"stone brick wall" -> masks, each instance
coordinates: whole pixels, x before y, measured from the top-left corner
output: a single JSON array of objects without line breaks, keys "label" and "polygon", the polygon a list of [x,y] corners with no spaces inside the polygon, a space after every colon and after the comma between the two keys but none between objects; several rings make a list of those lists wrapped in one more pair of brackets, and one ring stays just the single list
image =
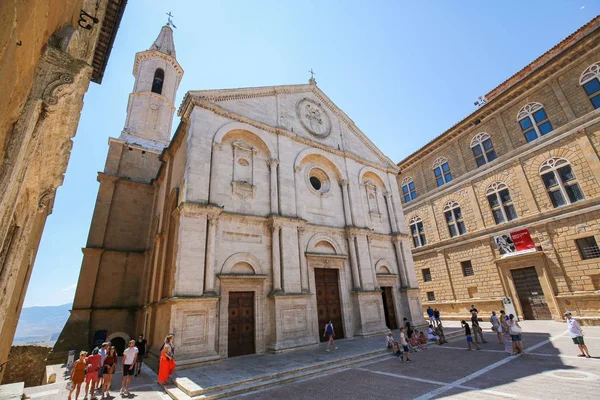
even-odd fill
[{"label": "stone brick wall", "polygon": [[[501,299],[505,296],[515,296],[510,270],[535,265],[550,311],[555,319],[559,319],[565,309],[572,310],[587,323],[600,323],[600,293],[600,258],[583,260],[576,243],[577,239],[594,236],[600,244],[600,162],[600,112],[594,109],[579,82],[580,75],[600,54],[600,33],[594,33],[593,37],[585,39],[586,47],[583,55],[572,49],[560,61],[561,68],[550,66],[541,68],[536,78],[523,79],[518,85],[506,90],[474,114],[477,122],[466,126],[460,123],[400,164],[402,171],[398,178],[399,183],[407,176],[412,176],[419,198],[403,204],[407,226],[414,215],[422,218],[428,245],[417,248],[411,243],[416,271],[424,307],[432,305],[452,319],[468,315],[468,305],[475,302],[480,310],[499,310],[502,306]],[[540,164],[552,157],[561,157],[568,160],[585,199],[559,208],[554,208],[539,173]],[[532,258],[522,259],[502,258],[493,244],[492,236],[524,228],[528,228],[538,251]],[[554,130],[528,144],[517,121],[518,111],[529,102],[541,102]],[[507,185],[517,216],[516,220],[496,225],[485,191],[494,182],[501,182]],[[498,158],[478,168],[469,143],[477,132],[486,132],[491,136]],[[444,205],[449,201],[456,201],[461,207],[467,233],[451,239],[443,213]],[[448,158],[454,181],[437,188],[431,167],[433,160],[441,156]],[[461,261],[471,261],[473,276],[463,276]],[[424,283],[422,270],[430,268],[432,281]],[[435,301],[427,301],[427,292],[435,292]]]},{"label": "stone brick wall", "polygon": [[25,387],[38,386],[42,384],[45,371],[45,359],[52,347],[37,345],[25,345],[23,346],[12,346],[9,356],[9,361],[6,367],[2,383],[5,384],[21,382],[25,382]]}]

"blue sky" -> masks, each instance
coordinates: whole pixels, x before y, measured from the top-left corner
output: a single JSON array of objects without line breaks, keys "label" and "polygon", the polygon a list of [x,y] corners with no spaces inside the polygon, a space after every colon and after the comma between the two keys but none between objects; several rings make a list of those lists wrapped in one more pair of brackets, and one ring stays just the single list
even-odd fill
[{"label": "blue sky", "polygon": [[397,162],[475,110],[473,102],[600,13],[600,3],[589,0],[483,1],[351,1],[301,0],[179,1],[137,0],[128,3],[110,58],[102,85],[90,84],[64,183],[58,190],[53,212],[48,218],[24,306],[56,305],[72,301],[98,189],[97,172],[103,170],[110,137],[118,137],[124,125],[128,96],[133,86],[132,68],[135,53],[149,48],[166,20],[165,12],[171,11],[174,16],[177,57],[185,72],[178,94],[177,107],[188,90],[246,87],[306,83],[309,77],[308,70],[314,68],[318,85],[384,153]]}]

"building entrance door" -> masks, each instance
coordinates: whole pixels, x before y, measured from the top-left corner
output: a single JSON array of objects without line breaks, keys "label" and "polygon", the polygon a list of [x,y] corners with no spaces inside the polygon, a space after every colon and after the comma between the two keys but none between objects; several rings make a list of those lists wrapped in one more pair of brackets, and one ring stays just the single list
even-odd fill
[{"label": "building entrance door", "polygon": [[228,357],[238,356],[255,353],[255,331],[254,308],[254,292],[229,292],[228,320]]},{"label": "building entrance door", "polygon": [[382,292],[383,304],[386,326],[390,329],[398,329],[396,318],[393,299],[392,287],[382,287]]},{"label": "building entrance door", "polygon": [[331,319],[335,333],[335,338],[343,338],[344,335],[341,312],[339,290],[339,273],[337,269],[328,269],[314,268],[316,292],[319,329],[319,336],[321,341],[328,340],[321,335],[330,319]]},{"label": "building entrance door", "polygon": [[517,269],[511,271],[513,279],[521,305],[523,312],[524,319],[543,320],[553,319],[546,301],[535,267],[527,267],[529,268]]}]

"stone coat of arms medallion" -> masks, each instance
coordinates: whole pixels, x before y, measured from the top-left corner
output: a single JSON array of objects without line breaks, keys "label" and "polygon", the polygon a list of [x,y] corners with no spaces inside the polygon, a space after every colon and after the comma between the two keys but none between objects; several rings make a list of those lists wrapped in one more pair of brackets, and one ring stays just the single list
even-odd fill
[{"label": "stone coat of arms medallion", "polygon": [[311,134],[323,138],[328,136],[331,131],[331,122],[326,112],[319,104],[312,100],[305,98],[300,101],[297,106],[297,116],[303,127]]}]

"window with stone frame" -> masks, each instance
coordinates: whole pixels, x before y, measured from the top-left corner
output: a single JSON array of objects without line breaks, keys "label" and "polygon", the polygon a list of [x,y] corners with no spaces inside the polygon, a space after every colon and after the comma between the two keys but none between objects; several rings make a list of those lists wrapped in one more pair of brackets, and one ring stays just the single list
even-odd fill
[{"label": "window with stone frame", "polygon": [[581,256],[582,260],[586,260],[591,259],[600,258],[600,248],[594,236],[587,237],[574,240],[575,241]]},{"label": "window with stone frame", "polygon": [[432,167],[436,181],[437,186],[440,187],[446,183],[451,182],[453,178],[450,169],[448,161],[445,157],[438,157],[435,161]]},{"label": "window with stone frame", "polygon": [[462,212],[459,204],[455,201],[450,201],[445,204],[444,211],[444,215],[448,228],[450,236],[454,237],[462,235],[466,233],[466,227],[463,218]]},{"label": "window with stone frame", "polygon": [[493,182],[486,190],[486,195],[496,224],[499,224],[517,219],[517,214],[507,185],[502,182]]},{"label": "window with stone frame", "polygon": [[471,276],[475,275],[474,274],[472,263],[470,260],[466,260],[468,261],[462,261],[461,263],[461,267],[463,274],[464,277]]},{"label": "window with stone frame", "polygon": [[471,141],[470,145],[472,150],[478,167],[480,167],[496,159],[497,157],[491,138],[489,134],[484,132],[481,132],[474,136]]},{"label": "window with stone frame", "polygon": [[542,104],[535,102],[524,105],[517,115],[517,120],[527,141],[530,142],[552,131],[553,129]]},{"label": "window with stone frame", "polygon": [[376,185],[372,181],[368,180],[364,182],[364,186],[366,191],[369,212],[373,214],[380,214],[380,211],[378,199],[378,189]]},{"label": "window with stone frame", "polygon": [[407,203],[417,198],[417,194],[415,186],[415,184],[412,177],[407,177],[405,178],[404,178],[401,184],[403,198],[405,203]]},{"label": "window with stone frame", "polygon": [[414,246],[416,248],[426,245],[427,243],[422,219],[418,216],[414,216],[409,222],[409,225]]},{"label": "window with stone frame", "polygon": [[583,73],[581,74],[579,82],[580,83],[593,106],[596,109],[600,108],[600,62],[596,62],[585,69]]},{"label": "window with stone frame", "polygon": [[153,93],[162,94],[163,85],[164,81],[164,70],[160,68],[157,68],[155,72],[152,84],[152,86],[151,90]]},{"label": "window with stone frame", "polygon": [[435,295],[433,291],[429,291],[428,293],[427,291],[427,301],[435,301]]},{"label": "window with stone frame", "polygon": [[553,157],[540,164],[539,173],[552,203],[555,208],[576,202],[584,199],[584,195],[573,171],[570,163],[567,159],[560,157]]},{"label": "window with stone frame", "polygon": [[432,280],[430,268],[424,268],[426,269],[422,269],[422,274],[424,282],[431,282]]},{"label": "window with stone frame", "polygon": [[255,190],[254,180],[255,170],[255,162],[257,150],[249,144],[240,140],[232,143],[233,157],[233,175],[232,179],[233,193],[244,199],[250,198],[254,198]]}]

